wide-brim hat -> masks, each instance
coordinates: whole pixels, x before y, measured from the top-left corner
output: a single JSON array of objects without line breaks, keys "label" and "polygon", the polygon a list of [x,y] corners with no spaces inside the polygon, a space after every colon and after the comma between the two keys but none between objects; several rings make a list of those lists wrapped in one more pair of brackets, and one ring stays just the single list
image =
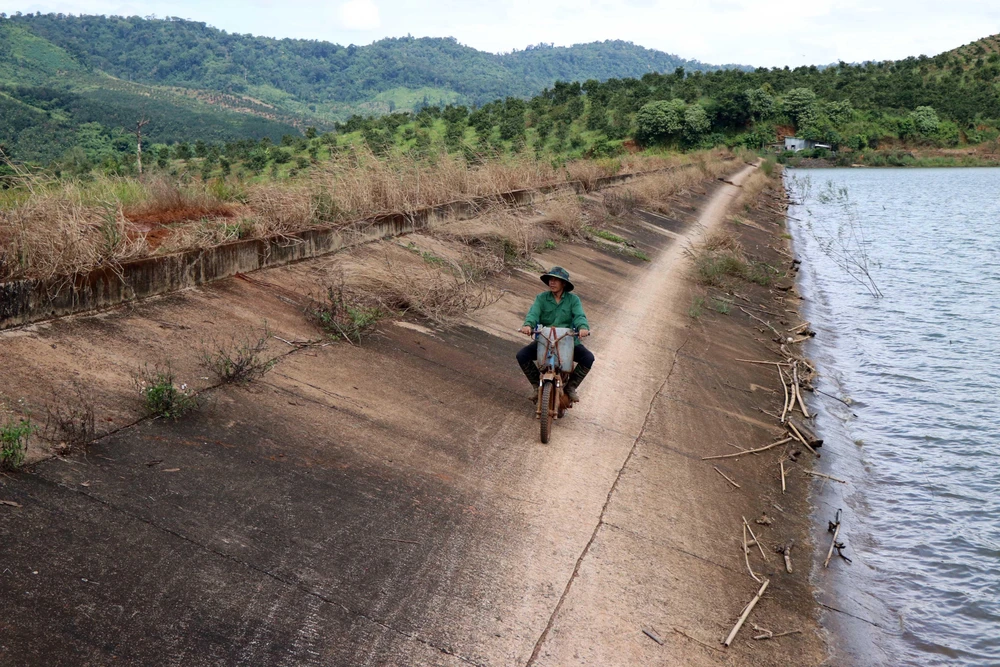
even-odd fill
[{"label": "wide-brim hat", "polygon": [[570,279],[569,273],[561,267],[556,266],[541,276],[541,281],[547,285],[550,278],[557,278],[561,280],[565,283],[564,292],[571,292],[575,288]]}]

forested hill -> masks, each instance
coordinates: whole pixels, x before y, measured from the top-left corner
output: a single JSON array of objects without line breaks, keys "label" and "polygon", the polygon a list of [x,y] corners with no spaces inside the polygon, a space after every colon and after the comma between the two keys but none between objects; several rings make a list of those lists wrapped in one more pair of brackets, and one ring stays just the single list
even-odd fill
[{"label": "forested hill", "polygon": [[452,38],[388,38],[366,46],[344,46],[322,41],[268,38],[228,33],[197,22],[184,20],[30,14],[7,19],[68,52],[79,64],[126,80],[149,84],[182,86],[254,97],[277,105],[292,97],[323,117],[345,105],[379,101],[409,109],[412,97],[399,90],[420,91],[433,103],[444,101],[481,104],[500,97],[533,95],[557,81],[638,77],[648,72],[672,71],[677,67],[708,72],[719,68],[617,40],[558,48],[542,45],[507,54],[490,54],[460,44]]}]

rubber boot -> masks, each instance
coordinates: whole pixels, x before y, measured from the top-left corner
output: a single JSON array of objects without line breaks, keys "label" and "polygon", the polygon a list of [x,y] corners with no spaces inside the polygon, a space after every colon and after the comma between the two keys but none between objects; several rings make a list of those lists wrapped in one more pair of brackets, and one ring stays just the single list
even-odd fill
[{"label": "rubber boot", "polygon": [[532,387],[532,393],[529,399],[533,402],[537,402],[537,394],[541,376],[540,377],[540,372],[535,362],[531,361],[521,366],[521,368]]},{"label": "rubber boot", "polygon": [[578,402],[580,400],[576,390],[585,378],[591,369],[587,367],[577,364],[565,386],[564,391],[567,396],[574,402]]}]

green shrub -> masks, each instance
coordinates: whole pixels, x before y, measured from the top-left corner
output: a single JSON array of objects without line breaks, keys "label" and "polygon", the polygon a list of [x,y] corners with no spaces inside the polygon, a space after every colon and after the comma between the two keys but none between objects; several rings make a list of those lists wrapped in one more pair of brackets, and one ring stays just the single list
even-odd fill
[{"label": "green shrub", "polygon": [[159,418],[169,418],[175,421],[188,412],[197,407],[197,397],[193,389],[188,388],[184,383],[177,385],[172,370],[168,364],[165,368],[155,367],[151,369],[146,365],[137,370],[133,375],[133,382],[141,397],[147,415]]},{"label": "green shrub", "polygon": [[0,430],[0,469],[16,470],[23,464],[26,454],[29,436],[37,429],[31,424],[30,419],[24,418],[16,421],[10,420]]}]

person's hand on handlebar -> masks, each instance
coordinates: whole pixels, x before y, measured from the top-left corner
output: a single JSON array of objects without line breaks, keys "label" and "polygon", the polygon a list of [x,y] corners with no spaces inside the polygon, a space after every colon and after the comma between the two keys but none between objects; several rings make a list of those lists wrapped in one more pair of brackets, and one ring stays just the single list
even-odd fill
[{"label": "person's hand on handlebar", "polygon": [[578,331],[578,335],[581,339],[590,335],[590,333],[589,329],[582,328]]},{"label": "person's hand on handlebar", "polygon": [[534,331],[532,327],[526,325],[522,327],[521,326],[520,332],[523,334],[528,335],[532,335],[533,331]]}]

